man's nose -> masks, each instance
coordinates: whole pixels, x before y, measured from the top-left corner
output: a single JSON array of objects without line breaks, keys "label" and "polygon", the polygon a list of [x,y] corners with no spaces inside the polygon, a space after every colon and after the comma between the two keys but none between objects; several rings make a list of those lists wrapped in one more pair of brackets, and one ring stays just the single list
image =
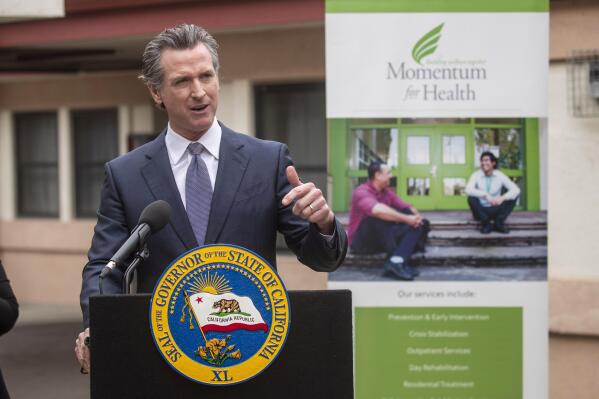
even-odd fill
[{"label": "man's nose", "polygon": [[205,95],[205,91],[202,84],[199,80],[200,79],[195,79],[193,80],[192,89],[192,96],[196,98],[200,98],[204,96]]}]

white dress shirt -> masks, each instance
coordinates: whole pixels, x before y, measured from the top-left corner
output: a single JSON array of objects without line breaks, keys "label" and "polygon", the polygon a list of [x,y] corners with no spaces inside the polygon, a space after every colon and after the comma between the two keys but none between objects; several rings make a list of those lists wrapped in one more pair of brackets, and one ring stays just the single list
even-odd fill
[{"label": "white dress shirt", "polygon": [[520,189],[512,180],[499,170],[494,170],[490,176],[486,176],[483,171],[480,169],[472,174],[467,184],[465,191],[468,196],[473,196],[479,198],[482,206],[488,207],[492,205],[486,200],[486,195],[488,194],[492,197],[497,197],[501,196],[502,188],[506,187],[507,191],[503,196],[506,200],[513,200],[517,198],[520,193]]},{"label": "white dress shirt", "polygon": [[[187,149],[191,141],[185,138],[173,130],[169,123],[167,127],[167,131],[165,141],[170,163],[177,187],[184,205],[186,207],[185,187],[187,170],[192,158],[192,156]],[[218,168],[220,144],[221,142],[222,130],[215,117],[211,126],[200,138],[197,142],[201,143],[206,148],[200,155],[206,164],[213,191]]]}]

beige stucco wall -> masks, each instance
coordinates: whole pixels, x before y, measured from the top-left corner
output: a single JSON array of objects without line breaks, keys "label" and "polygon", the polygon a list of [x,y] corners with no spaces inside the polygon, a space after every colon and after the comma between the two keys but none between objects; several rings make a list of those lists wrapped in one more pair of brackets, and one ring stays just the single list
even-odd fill
[{"label": "beige stucco wall", "polygon": [[[595,399],[599,390],[599,376],[596,365],[599,354],[599,272],[596,240],[599,235],[599,215],[596,211],[596,205],[599,201],[599,187],[596,183],[599,175],[599,118],[574,118],[568,113],[567,66],[566,62],[551,62],[549,77],[548,168],[549,289],[549,326],[552,333],[550,337],[550,394],[552,399]],[[577,44],[569,34],[562,38],[552,35],[552,56],[568,56],[572,48],[595,48],[599,42],[596,32],[596,17],[589,31],[590,37],[597,37],[593,44],[586,38]],[[581,34],[589,19],[580,17],[578,26],[570,21],[571,28]],[[552,26],[552,33],[560,30]],[[587,15],[598,15],[595,11]],[[552,17],[552,24],[556,19]]]},{"label": "beige stucco wall", "polygon": [[76,304],[81,282],[81,273],[82,267],[86,262],[86,254],[91,238],[93,226],[92,221],[76,221],[65,223],[56,220],[25,219],[21,220],[0,222],[0,255],[16,295],[22,303],[59,304]]},{"label": "beige stucco wall", "polygon": [[[74,221],[67,223],[54,220],[32,219],[0,222],[0,255],[16,296],[22,304],[53,305],[63,305],[70,309],[78,307],[82,268],[87,261],[87,253],[93,232],[94,221],[90,220]],[[280,274],[288,289],[326,289],[326,274],[315,272],[300,264],[294,256],[281,254],[277,259]]]},{"label": "beige stucco wall", "polygon": [[550,3],[550,60],[561,60],[566,59],[571,56],[573,49],[594,49],[598,47],[599,39],[599,4],[594,0],[552,0]]},{"label": "beige stucco wall", "polygon": [[599,272],[596,241],[599,236],[599,214],[596,210],[599,199],[599,186],[596,181],[599,174],[599,118],[575,118],[569,115],[567,104],[567,65],[563,63],[552,63],[550,69],[549,105],[548,182],[549,193],[548,197],[549,249],[550,277],[554,278],[567,277],[587,277],[599,279]]},{"label": "beige stucco wall", "polygon": [[550,354],[549,358],[550,370],[550,399],[596,399],[599,395],[599,372],[597,366],[597,359],[599,359],[599,339],[591,337],[553,334],[550,337]]},{"label": "beige stucco wall", "polygon": [[136,74],[131,72],[122,73],[82,74],[77,75],[31,79],[0,83],[0,109],[9,109],[13,111],[19,111],[56,109],[60,106],[75,108],[104,107],[113,106],[117,104],[128,104],[146,103],[150,100],[147,90],[136,78]]},{"label": "beige stucco wall", "polygon": [[324,25],[320,24],[312,27],[292,28],[282,28],[275,31],[269,30],[223,34],[217,34],[215,39],[219,40],[221,64],[221,77],[226,80],[248,79],[254,81],[281,81],[324,80],[325,70]]},{"label": "beige stucco wall", "polygon": [[248,80],[235,80],[233,81],[221,81],[220,86],[219,105],[217,115],[217,119],[221,120],[228,127],[236,131],[241,132],[255,136],[253,97],[253,89],[252,82]]}]

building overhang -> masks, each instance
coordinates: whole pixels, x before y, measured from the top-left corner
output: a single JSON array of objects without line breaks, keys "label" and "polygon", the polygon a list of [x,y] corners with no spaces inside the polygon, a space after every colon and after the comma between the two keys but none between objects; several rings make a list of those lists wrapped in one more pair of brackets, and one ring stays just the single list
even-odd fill
[{"label": "building overhang", "polygon": [[139,68],[142,51],[148,40],[164,29],[182,23],[193,23],[204,27],[216,36],[238,32],[281,29],[289,27],[310,26],[324,23],[324,2],[320,0],[207,0],[203,1],[165,0],[106,0],[102,1],[86,0],[66,0],[66,17],[0,24],[0,74],[67,73],[135,69]]}]

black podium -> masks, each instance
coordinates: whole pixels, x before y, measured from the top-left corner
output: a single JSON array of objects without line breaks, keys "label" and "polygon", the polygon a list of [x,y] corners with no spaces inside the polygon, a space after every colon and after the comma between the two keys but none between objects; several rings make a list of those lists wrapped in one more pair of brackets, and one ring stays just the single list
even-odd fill
[{"label": "black podium", "polygon": [[296,398],[323,399],[327,398],[340,399],[353,397],[352,305],[350,290],[329,291],[290,291],[291,327],[287,341],[281,353],[267,369],[252,380],[233,386],[209,386],[196,383],[180,375],[165,362],[152,340],[149,324],[149,295],[124,295],[96,296],[90,298],[91,360],[91,399],[144,398],[216,398],[220,399],[263,398],[291,399]]}]

